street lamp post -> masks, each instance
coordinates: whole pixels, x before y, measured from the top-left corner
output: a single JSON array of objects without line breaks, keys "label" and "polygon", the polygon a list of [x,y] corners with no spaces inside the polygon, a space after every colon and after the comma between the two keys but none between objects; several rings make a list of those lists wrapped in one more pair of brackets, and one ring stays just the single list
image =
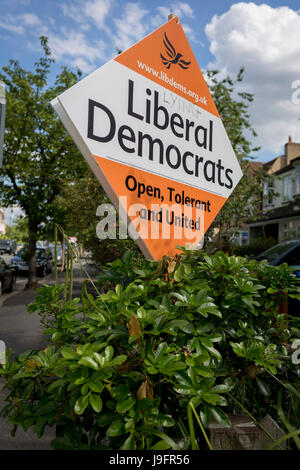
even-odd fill
[{"label": "street lamp post", "polygon": [[6,105],[5,90],[5,86],[4,82],[0,81],[0,168],[2,167],[3,155],[3,144],[4,140],[5,120]]}]

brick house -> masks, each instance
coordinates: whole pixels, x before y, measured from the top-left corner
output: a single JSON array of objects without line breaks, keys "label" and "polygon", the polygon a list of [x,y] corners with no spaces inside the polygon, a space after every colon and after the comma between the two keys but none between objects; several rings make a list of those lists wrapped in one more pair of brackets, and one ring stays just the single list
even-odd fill
[{"label": "brick house", "polygon": [[300,143],[294,143],[290,136],[288,141],[284,147],[284,154],[268,162],[263,165],[266,173],[273,176],[272,180],[268,183],[264,183],[262,203],[263,216],[259,220],[247,224],[249,232],[249,241],[262,237],[267,238],[272,237],[279,242],[288,239],[300,237]]}]

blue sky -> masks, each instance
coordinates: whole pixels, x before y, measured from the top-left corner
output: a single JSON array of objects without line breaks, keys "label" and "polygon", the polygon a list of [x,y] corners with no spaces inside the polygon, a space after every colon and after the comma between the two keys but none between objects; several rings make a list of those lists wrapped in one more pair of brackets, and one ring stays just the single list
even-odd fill
[{"label": "blue sky", "polygon": [[159,1],[142,0],[132,1],[110,0],[0,0],[0,68],[11,59],[19,60],[22,66],[30,69],[41,52],[39,37],[42,33],[49,37],[49,43],[56,62],[56,71],[62,65],[79,68],[86,74],[94,70],[115,56],[117,48],[124,50],[164,23],[170,11],[178,15],[202,70],[215,67],[224,73],[234,75],[241,66],[245,65],[245,76],[242,89],[254,93],[255,99],[251,107],[251,121],[258,134],[255,144],[263,147],[255,158],[266,161],[280,154],[290,134],[295,142],[300,142],[300,105],[292,104],[292,82],[300,79],[300,0],[238,2],[222,0],[198,1]]}]

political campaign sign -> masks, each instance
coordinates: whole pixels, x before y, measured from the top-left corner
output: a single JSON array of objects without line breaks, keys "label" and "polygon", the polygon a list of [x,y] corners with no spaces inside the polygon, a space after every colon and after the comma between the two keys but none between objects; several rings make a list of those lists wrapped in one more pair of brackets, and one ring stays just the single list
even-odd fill
[{"label": "political campaign sign", "polygon": [[203,236],[242,177],[241,169],[207,85],[178,18],[174,18],[60,95],[52,103],[55,110],[128,227],[129,234],[134,235],[142,251],[148,258],[159,259],[164,255],[174,256],[178,251],[178,246],[199,247]]}]

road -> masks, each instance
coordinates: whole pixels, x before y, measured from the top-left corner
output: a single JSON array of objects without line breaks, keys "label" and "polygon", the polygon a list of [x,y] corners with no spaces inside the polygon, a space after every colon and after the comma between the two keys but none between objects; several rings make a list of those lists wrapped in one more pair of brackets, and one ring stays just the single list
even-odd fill
[{"label": "road", "polygon": [[[14,289],[13,295],[15,295],[17,291],[18,292],[24,289],[27,279],[25,276],[19,277],[18,275],[16,285]],[[7,299],[12,295],[4,292],[0,297],[0,307],[4,304]],[[5,254],[1,255],[1,256],[8,265],[11,261],[12,255]]]},{"label": "road", "polygon": [[[37,315],[29,315],[25,306],[34,300],[36,292],[32,290],[24,291],[28,278],[24,276],[17,276],[16,284],[12,293],[3,293],[0,297],[0,340],[4,341],[6,346],[6,350],[12,349],[13,353],[12,357],[21,353],[28,349],[33,349],[42,347],[45,343],[41,330],[39,316]],[[8,265],[12,256],[2,254],[2,257]],[[54,277],[50,274],[43,278],[41,278],[42,282],[47,282]]]},{"label": "road", "polygon": [[[0,340],[4,341],[7,350],[11,348],[13,352],[12,358],[28,349],[32,349],[45,347],[46,342],[41,330],[39,316],[35,314],[29,315],[25,306],[35,298],[36,291],[23,291],[28,278],[18,276],[15,288],[12,293],[4,293],[0,298]],[[12,438],[9,434],[13,427],[5,420],[0,418],[0,450],[35,450],[50,449],[50,442],[53,438],[53,430],[47,430],[45,435],[42,439],[38,439],[31,430],[25,432],[20,429],[16,432],[16,437]],[[1,389],[4,385],[3,379],[0,379],[0,410],[5,404],[6,391]],[[7,255],[3,255],[4,260],[9,263],[11,256]],[[44,277],[44,281],[49,280]]]},{"label": "road", "polygon": [[[27,313],[26,305],[34,300],[36,294],[35,290],[23,290],[27,281],[27,277],[17,277],[16,288],[12,293],[4,293],[0,298],[0,340],[4,341],[7,350],[11,348],[13,351],[12,358],[27,350],[45,348],[46,342],[40,323],[40,318],[37,313],[31,314]],[[53,429],[47,429],[45,435],[42,439],[38,439],[30,429],[25,433],[21,429],[17,431],[16,438],[11,438],[10,433],[12,426],[5,420],[0,418],[0,450],[34,449],[50,449],[50,441],[54,438]],[[80,296],[81,283],[86,277],[80,271],[78,266],[75,266],[74,275],[73,296]],[[6,394],[5,390],[1,390],[4,385],[3,379],[0,379],[0,411],[5,404],[5,398]],[[50,284],[55,282],[53,274],[49,274],[43,278],[38,278],[40,283],[45,283]],[[95,273],[88,264],[86,268],[89,273],[93,278]],[[63,282],[64,278],[64,274],[60,273],[59,278],[59,282]],[[11,257],[4,255],[5,262],[9,262]]]}]

